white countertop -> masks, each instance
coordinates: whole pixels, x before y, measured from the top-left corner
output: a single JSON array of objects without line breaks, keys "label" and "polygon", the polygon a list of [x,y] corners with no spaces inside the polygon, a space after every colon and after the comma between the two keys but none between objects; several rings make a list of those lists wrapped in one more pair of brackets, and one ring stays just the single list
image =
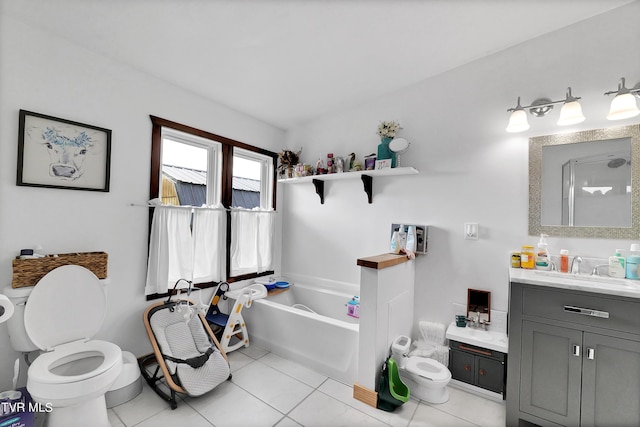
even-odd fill
[{"label": "white countertop", "polygon": [[504,353],[508,353],[508,339],[506,333],[490,330],[486,331],[469,327],[457,327],[454,321],[448,327],[446,333],[446,338],[468,344]]},{"label": "white countertop", "polygon": [[532,270],[526,269],[510,268],[509,273],[510,277],[510,281],[521,283],[564,289],[596,293],[617,296],[636,298],[640,299],[640,280],[621,279],[604,276],[594,276],[583,274],[579,275],[554,271]]}]

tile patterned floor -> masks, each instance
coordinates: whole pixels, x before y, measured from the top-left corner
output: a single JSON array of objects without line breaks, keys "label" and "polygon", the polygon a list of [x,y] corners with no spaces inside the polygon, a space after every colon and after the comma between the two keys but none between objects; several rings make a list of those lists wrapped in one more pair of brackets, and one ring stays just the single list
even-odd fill
[{"label": "tile patterned floor", "polygon": [[505,425],[505,403],[488,399],[450,386],[450,399],[446,404],[432,405],[412,399],[393,413],[378,410],[354,399],[352,386],[343,384],[295,363],[286,360],[254,345],[229,354],[233,378],[201,397],[180,399],[177,410],[171,410],[168,404],[157,396],[145,383],[142,393],[131,401],[109,410],[109,418],[113,427],[173,427],[180,425],[195,427],[242,427],[257,426],[297,427],[368,426],[419,427],[441,426],[470,427],[474,426],[491,427]]}]

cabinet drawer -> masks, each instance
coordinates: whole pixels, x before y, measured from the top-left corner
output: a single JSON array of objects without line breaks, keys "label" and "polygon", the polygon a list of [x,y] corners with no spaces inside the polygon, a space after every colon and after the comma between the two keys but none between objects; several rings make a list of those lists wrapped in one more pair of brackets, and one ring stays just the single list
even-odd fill
[{"label": "cabinet drawer", "polygon": [[523,314],[537,317],[553,319],[584,325],[636,334],[640,334],[640,302],[625,300],[598,294],[591,295],[527,287],[523,287]]},{"label": "cabinet drawer", "polygon": [[453,349],[462,351],[476,355],[491,358],[500,361],[505,361],[505,353],[500,352],[464,343],[452,340],[450,340],[450,348]]}]

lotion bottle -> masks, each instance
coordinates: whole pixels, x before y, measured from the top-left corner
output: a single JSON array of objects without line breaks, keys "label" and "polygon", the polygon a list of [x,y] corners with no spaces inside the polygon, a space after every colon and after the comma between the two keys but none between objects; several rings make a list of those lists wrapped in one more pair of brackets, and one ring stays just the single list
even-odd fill
[{"label": "lotion bottle", "polygon": [[415,226],[411,225],[409,226],[408,226],[405,249],[412,252],[415,252],[416,248],[416,237]]},{"label": "lotion bottle", "polygon": [[399,231],[399,229],[395,229],[392,235],[390,243],[390,249],[391,253],[395,254],[399,254],[400,253],[401,245]]},{"label": "lotion bottle", "polygon": [[622,249],[616,249],[614,256],[609,256],[609,264],[608,273],[610,277],[625,278],[626,270],[626,262],[625,258],[621,256]]},{"label": "lotion bottle", "polygon": [[550,270],[551,266],[550,253],[549,255],[548,246],[545,238],[546,236],[545,234],[541,234],[535,259],[535,268],[539,270]]}]

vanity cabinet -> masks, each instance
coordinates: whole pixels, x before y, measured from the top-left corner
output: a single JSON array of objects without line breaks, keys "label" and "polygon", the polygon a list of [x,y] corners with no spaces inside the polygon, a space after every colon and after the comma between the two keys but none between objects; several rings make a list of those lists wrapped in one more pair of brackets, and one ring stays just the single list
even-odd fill
[{"label": "vanity cabinet", "polygon": [[506,354],[496,351],[452,340],[450,340],[449,365],[453,380],[454,379],[479,387],[498,393],[503,394],[505,389]]},{"label": "vanity cabinet", "polygon": [[510,292],[509,349],[511,354],[507,385],[507,426],[548,425],[579,426],[640,426],[640,299],[622,297],[512,282]]}]

